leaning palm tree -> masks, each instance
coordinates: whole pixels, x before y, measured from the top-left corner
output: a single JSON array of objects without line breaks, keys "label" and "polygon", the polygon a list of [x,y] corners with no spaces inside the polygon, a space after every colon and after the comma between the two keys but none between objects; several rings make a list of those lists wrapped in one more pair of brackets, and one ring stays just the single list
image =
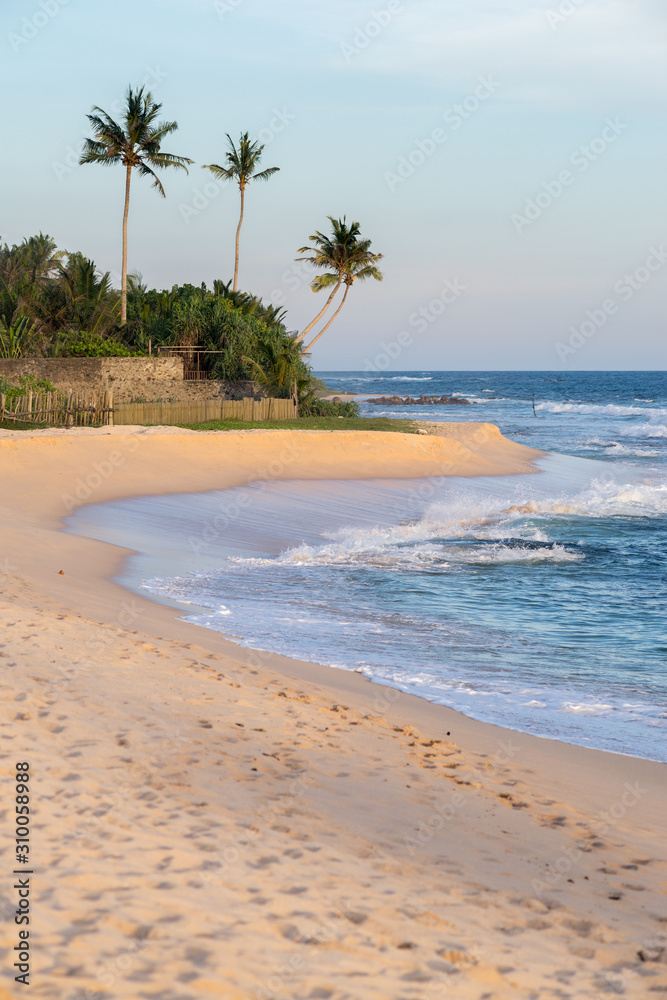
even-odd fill
[{"label": "leaning palm tree", "polygon": [[240,136],[238,149],[228,133],[227,138],[230,148],[226,154],[227,166],[212,164],[203,165],[204,169],[209,169],[218,180],[236,180],[239,186],[241,199],[240,215],[236,233],[235,250],[235,264],[233,284],[233,293],[238,290],[239,253],[240,235],[244,214],[245,189],[250,180],[267,180],[281,168],[275,167],[268,168],[258,173],[255,172],[265,146],[251,139],[247,132]]},{"label": "leaning palm tree", "polygon": [[[314,345],[332,324],[342,309],[351,288],[355,281],[364,281],[372,277],[378,281],[383,281],[383,274],[374,262],[382,258],[383,254],[370,254],[367,249],[360,249],[358,256],[351,259],[344,275],[345,292],[339,305],[328,321],[309,344],[300,351],[302,356],[308,354]],[[337,281],[337,276],[333,274],[327,274],[318,277],[317,281],[322,288]],[[370,241],[362,241],[362,244],[370,245]]]},{"label": "leaning palm tree", "polygon": [[306,255],[295,259],[299,261],[305,261],[319,269],[330,270],[333,280],[330,275],[316,277],[311,284],[312,291],[318,291],[333,284],[333,288],[324,306],[316,316],[296,338],[296,342],[300,343],[327,312],[343,282],[350,253],[360,234],[360,227],[358,221],[347,224],[345,216],[338,220],[331,216],[327,216],[332,225],[331,235],[325,235],[319,231],[309,237],[312,246],[304,246],[297,252]]},{"label": "leaning palm tree", "polygon": [[163,152],[160,147],[164,139],[179,128],[177,122],[157,121],[162,104],[154,102],[150,92],[144,93],[144,87],[134,90],[129,86],[126,95],[126,102],[122,124],[118,124],[102,109],[95,105],[87,117],[93,128],[94,138],[85,140],[79,163],[99,163],[103,165],[122,163],[126,170],[125,195],[122,234],[121,303],[121,325],[127,322],[127,225],[132,170],[136,168],[141,176],[153,177],[153,185],[163,198],[166,194],[154,169],[172,167],[187,170],[187,165],[194,162],[189,158]]},{"label": "leaning palm tree", "polygon": [[[372,278],[379,281],[383,280],[383,276],[377,265],[384,255],[371,251],[371,239],[359,239],[360,225],[354,221],[348,228],[345,219],[335,220],[329,216],[332,223],[333,238],[323,237],[319,232],[310,239],[315,243],[315,249],[307,259],[319,267],[332,269],[316,277],[311,284],[312,290],[316,292],[334,286],[323,309],[296,339],[296,343],[301,343],[307,334],[325,314],[342,284],[346,287],[342,300],[333,314],[311,342],[301,350],[302,356],[308,353],[337,317],[344,305],[350,290],[356,280],[363,281]],[[307,247],[298,252],[308,252]]]}]

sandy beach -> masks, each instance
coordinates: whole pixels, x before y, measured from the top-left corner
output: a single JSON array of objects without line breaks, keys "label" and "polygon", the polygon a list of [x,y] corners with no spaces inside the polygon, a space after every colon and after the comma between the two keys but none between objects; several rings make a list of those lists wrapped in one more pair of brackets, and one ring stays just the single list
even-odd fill
[{"label": "sandy beach", "polygon": [[[31,995],[56,1000],[192,1000],[196,998],[378,1000],[554,998],[657,997],[667,994],[666,765],[590,750],[487,725],[349,673],[239,647],[226,637],[180,620],[178,611],[131,594],[113,582],[128,552],[62,531],[64,518],[81,505],[135,496],[195,492],[270,480],[532,474],[539,453],[504,439],[493,424],[447,423],[428,435],[308,431],[187,432],[176,428],[123,428],[58,432],[0,432],[0,540],[3,819],[2,948],[4,967],[0,998]],[[13,790],[16,761],[30,764],[30,988],[12,981],[18,934]]]}]

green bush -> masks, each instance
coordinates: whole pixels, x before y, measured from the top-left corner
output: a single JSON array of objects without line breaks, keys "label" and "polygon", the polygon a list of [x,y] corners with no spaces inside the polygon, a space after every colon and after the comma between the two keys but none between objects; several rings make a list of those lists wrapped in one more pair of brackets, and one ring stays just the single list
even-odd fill
[{"label": "green bush", "polygon": [[146,352],[133,350],[114,338],[105,338],[98,334],[79,331],[70,331],[69,335],[64,338],[59,356],[68,357],[129,357],[142,356]]},{"label": "green bush", "polygon": [[359,416],[359,406],[353,402],[336,402],[320,399],[311,399],[306,404],[301,406],[302,412],[307,415],[326,417],[338,417],[355,418]]},{"label": "green bush", "polygon": [[0,394],[5,394],[8,400],[26,396],[29,392],[36,393],[54,392],[58,390],[48,380],[42,379],[37,379],[33,376],[19,376],[19,385],[12,385],[5,377],[0,377]]}]

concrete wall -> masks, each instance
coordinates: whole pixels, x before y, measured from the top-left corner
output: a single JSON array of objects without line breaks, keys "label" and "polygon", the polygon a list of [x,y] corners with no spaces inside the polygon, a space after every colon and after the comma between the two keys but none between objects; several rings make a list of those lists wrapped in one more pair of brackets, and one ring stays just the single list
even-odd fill
[{"label": "concrete wall", "polygon": [[132,358],[38,358],[0,359],[0,375],[15,385],[20,376],[31,375],[37,379],[46,379],[61,391],[88,392],[113,391],[115,402],[170,400],[178,401],[214,399],[240,399],[247,395],[258,399],[264,395],[254,382],[229,383],[211,380],[195,381],[183,381],[183,360],[175,356]]}]

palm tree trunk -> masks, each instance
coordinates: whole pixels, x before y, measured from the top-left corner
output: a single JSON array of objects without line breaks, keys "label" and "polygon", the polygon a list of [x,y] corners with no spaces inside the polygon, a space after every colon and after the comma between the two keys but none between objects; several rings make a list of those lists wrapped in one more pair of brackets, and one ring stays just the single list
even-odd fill
[{"label": "palm tree trunk", "polygon": [[342,273],[335,287],[326,302],[324,307],[308,326],[295,339],[295,343],[300,343],[310,331],[324,315],[329,308],[342,282],[343,278]]},{"label": "palm tree trunk", "polygon": [[122,260],[121,283],[121,325],[125,325],[127,321],[127,224],[129,211],[130,189],[131,173],[132,167],[128,164],[126,168],[126,176],[125,199],[122,232]]},{"label": "palm tree trunk", "polygon": [[241,199],[241,207],[239,221],[236,233],[235,254],[235,265],[233,287],[235,293],[238,289],[239,254],[240,235],[244,214],[244,199],[245,185],[240,185]]},{"label": "palm tree trunk", "polygon": [[310,343],[309,345],[302,350],[301,355],[302,356],[309,352],[313,346],[326,331],[336,318],[342,309],[351,286],[350,284],[346,284],[345,293],[339,306],[333,315],[322,329]]}]

